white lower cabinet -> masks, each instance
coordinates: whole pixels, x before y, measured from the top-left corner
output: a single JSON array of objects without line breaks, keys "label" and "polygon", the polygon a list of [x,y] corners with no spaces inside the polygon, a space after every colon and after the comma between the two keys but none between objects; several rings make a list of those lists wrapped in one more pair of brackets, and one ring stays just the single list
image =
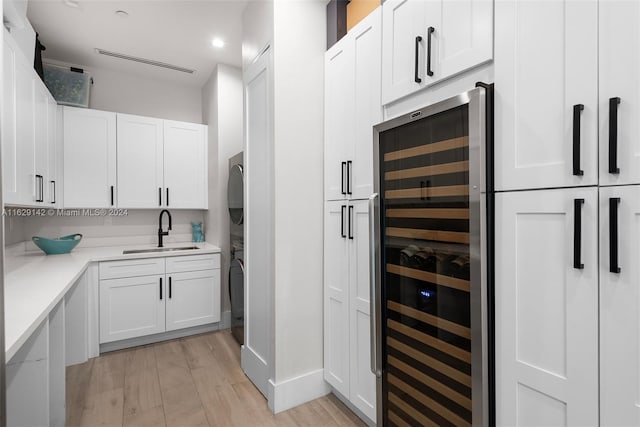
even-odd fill
[{"label": "white lower cabinet", "polygon": [[[598,426],[598,188],[591,188],[500,193],[496,195],[496,280],[495,298],[496,316],[496,418],[498,426]],[[622,374],[617,385],[629,371],[618,363],[611,365]],[[638,379],[636,375],[633,402],[637,402]],[[619,347],[615,357],[623,356],[621,352]],[[630,363],[637,371],[638,364]],[[638,324],[636,320],[635,329],[637,336]],[[627,392],[619,390],[621,396]]]},{"label": "white lower cabinet", "polygon": [[[106,343],[166,332],[196,326],[204,325],[220,321],[220,254],[201,255],[105,262],[100,265],[99,303],[100,309],[100,343]],[[184,266],[190,266],[194,271],[185,271]]]},{"label": "white lower cabinet", "polygon": [[325,309],[325,367],[324,372],[325,380],[345,398],[373,422],[376,418],[376,379],[370,368],[371,341],[369,297],[370,280],[368,200],[362,200],[325,202],[325,256],[324,261],[325,283],[324,305]]}]

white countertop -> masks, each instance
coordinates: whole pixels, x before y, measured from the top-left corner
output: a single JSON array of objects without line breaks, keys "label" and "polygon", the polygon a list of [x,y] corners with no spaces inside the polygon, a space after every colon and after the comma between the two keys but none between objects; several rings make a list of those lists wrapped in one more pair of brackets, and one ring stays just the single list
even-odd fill
[{"label": "white countertop", "polygon": [[91,262],[129,259],[180,256],[220,252],[220,248],[207,243],[182,242],[164,245],[168,247],[198,246],[199,249],[168,252],[143,253],[123,255],[123,250],[132,249],[150,249],[154,246],[114,246],[110,247],[76,248],[69,254],[57,255],[45,255],[41,250],[18,253],[10,253],[5,255],[4,305],[5,309],[5,343],[6,361],[10,360],[51,311],[62,299],[66,293],[83,273]]}]

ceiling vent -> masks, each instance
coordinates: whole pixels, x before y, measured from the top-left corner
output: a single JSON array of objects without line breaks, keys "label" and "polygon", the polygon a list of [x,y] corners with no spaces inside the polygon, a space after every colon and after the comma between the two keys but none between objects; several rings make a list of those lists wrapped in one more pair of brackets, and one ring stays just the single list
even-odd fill
[{"label": "ceiling vent", "polygon": [[196,70],[186,68],[162,62],[153,60],[130,56],[125,54],[118,53],[96,48],[96,53],[117,58],[136,62],[159,67],[165,68],[189,74],[193,74]]}]

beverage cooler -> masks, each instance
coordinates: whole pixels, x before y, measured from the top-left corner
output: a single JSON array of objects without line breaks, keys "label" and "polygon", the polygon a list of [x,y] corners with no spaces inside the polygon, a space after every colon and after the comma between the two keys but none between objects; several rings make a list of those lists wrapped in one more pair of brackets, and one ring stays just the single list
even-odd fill
[{"label": "beverage cooler", "polygon": [[386,426],[428,425],[449,426],[489,425],[489,364],[488,325],[490,321],[487,291],[487,173],[485,146],[487,138],[486,88],[477,88],[466,93],[378,125],[374,129],[375,194],[370,198],[372,285],[372,368],[377,377],[377,423]]}]

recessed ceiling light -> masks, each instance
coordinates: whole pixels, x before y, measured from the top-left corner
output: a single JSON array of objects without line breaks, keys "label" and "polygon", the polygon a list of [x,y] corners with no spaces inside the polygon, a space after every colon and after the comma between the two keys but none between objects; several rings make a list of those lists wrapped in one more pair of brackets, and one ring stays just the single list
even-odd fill
[{"label": "recessed ceiling light", "polygon": [[221,48],[224,47],[225,43],[222,39],[218,38],[214,38],[212,41],[212,45],[217,48]]},{"label": "recessed ceiling light", "polygon": [[118,10],[114,13],[119,17],[124,18],[128,17],[129,13],[123,10]]}]

